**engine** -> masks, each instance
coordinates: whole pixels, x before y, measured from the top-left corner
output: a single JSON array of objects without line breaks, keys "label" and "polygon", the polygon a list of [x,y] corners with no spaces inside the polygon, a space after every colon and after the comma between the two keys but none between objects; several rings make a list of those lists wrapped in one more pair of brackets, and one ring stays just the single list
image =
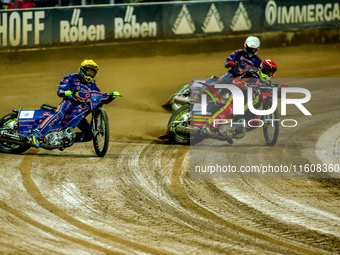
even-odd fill
[{"label": "engine", "polygon": [[70,143],[73,143],[76,137],[76,134],[73,128],[71,127],[69,127],[65,129],[58,132],[56,132],[50,133],[45,136],[44,140],[47,146],[52,147],[61,147]]}]

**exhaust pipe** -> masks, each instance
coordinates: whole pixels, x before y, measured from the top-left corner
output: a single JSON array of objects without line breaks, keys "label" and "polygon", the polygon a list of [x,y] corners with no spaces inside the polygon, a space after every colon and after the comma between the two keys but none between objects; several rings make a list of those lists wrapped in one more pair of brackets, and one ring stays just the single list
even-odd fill
[{"label": "exhaust pipe", "polygon": [[190,102],[190,99],[188,98],[184,98],[177,96],[175,97],[174,98],[174,102],[177,103],[182,104],[186,104]]},{"label": "exhaust pipe", "polygon": [[3,142],[7,142],[20,145],[25,145],[27,141],[28,140],[24,137],[17,134],[3,133],[4,134],[0,134],[0,140]]},{"label": "exhaust pipe", "polygon": [[188,127],[179,125],[177,127],[176,125],[175,131],[179,133],[184,133],[188,134],[195,135],[198,133],[198,129]]}]

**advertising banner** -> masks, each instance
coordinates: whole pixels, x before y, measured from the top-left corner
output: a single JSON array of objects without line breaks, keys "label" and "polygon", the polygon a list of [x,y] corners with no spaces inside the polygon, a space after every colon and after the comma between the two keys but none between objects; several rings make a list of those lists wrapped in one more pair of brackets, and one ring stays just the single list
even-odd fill
[{"label": "advertising banner", "polygon": [[313,28],[319,28],[340,27],[340,11],[339,7],[340,1],[325,0],[303,0],[299,1],[289,0],[268,0],[264,6],[264,19],[261,20],[261,24],[263,25],[262,32],[266,31],[287,30],[301,30]]},{"label": "advertising banner", "polygon": [[315,0],[308,1],[278,0],[234,1],[180,2],[153,4],[110,5],[85,6],[8,10],[0,11],[0,48],[22,48],[52,45],[67,45],[77,43],[115,42],[168,39],[195,38],[211,36],[258,33],[270,31],[291,31],[320,28],[340,27],[340,21],[339,0],[329,0],[325,1]]},{"label": "advertising banner", "polygon": [[51,28],[52,22],[52,10],[41,10],[37,11],[30,9],[31,10],[19,11],[8,11],[0,12],[0,46],[9,48],[14,47],[18,47],[22,46],[27,47],[37,46],[45,44],[51,44],[53,40],[51,40],[53,32]]},{"label": "advertising banner", "polygon": [[[160,25],[161,21],[161,13],[159,5],[125,5],[123,6],[113,6],[86,8],[88,7],[69,9],[55,9],[55,20],[59,22],[54,22],[53,26],[55,31],[61,31],[58,33],[54,33],[53,42],[63,44],[79,42],[117,41],[125,41],[138,40],[161,37]],[[147,6],[148,13],[145,11]]]},{"label": "advertising banner", "polygon": [[248,31],[259,32],[259,17],[258,13],[262,11],[256,1],[251,2],[245,1],[241,2],[237,1],[224,2],[204,2],[199,4],[195,3],[179,3],[163,7],[163,25],[165,37],[174,37],[197,36],[222,35]]}]

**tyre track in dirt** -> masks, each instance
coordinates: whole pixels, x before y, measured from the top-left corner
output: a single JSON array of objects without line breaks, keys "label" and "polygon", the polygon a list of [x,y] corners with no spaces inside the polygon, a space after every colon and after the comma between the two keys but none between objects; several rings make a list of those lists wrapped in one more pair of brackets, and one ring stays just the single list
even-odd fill
[{"label": "tyre track in dirt", "polygon": [[[72,243],[76,243],[81,245],[87,248],[109,254],[113,254],[112,250],[103,248],[103,247],[93,244],[90,243],[83,240],[77,239],[60,232],[53,229],[45,225],[33,220],[30,218],[22,214],[2,201],[0,201],[0,208],[5,211],[23,221],[43,231],[50,233],[54,235],[68,240],[72,242]],[[15,246],[10,246],[6,244],[1,243],[1,246],[7,246],[12,250],[16,250]],[[30,252],[29,252],[29,254],[35,254]]]},{"label": "tyre track in dirt", "polygon": [[[127,247],[131,247],[136,250],[139,250],[143,252],[154,254],[168,254],[137,243],[132,242],[116,236],[111,235],[108,233],[95,228],[78,220],[67,213],[49,201],[44,197],[39,189],[31,177],[32,166],[32,162],[35,156],[27,155],[22,161],[20,168],[22,176],[23,183],[28,193],[32,196],[39,206],[54,214],[67,222],[72,225],[78,228],[86,231],[101,238],[121,244]],[[4,203],[0,206],[6,209],[16,216],[37,227],[71,241],[86,246],[86,247],[110,254],[112,253],[112,250],[77,239],[76,239],[54,230],[48,227],[33,221],[17,212]]]},{"label": "tyre track in dirt", "polygon": [[[128,195],[132,196],[138,194],[140,201],[145,201],[157,211],[161,210],[162,219],[167,218],[167,225],[172,229],[177,228],[182,231],[191,233],[191,238],[195,238],[197,247],[213,251],[211,244],[206,240],[213,237],[214,242],[220,242],[222,246],[216,246],[216,252],[223,250],[223,243],[230,243],[232,239],[249,243],[249,237],[262,240],[255,242],[253,249],[268,247],[265,243],[271,243],[270,247],[275,246],[282,246],[287,248],[291,251],[283,252],[292,254],[296,251],[308,254],[318,254],[316,252],[282,241],[281,237],[277,239],[265,234],[248,229],[224,220],[215,214],[192,200],[188,195],[183,185],[183,174],[180,169],[185,165],[183,161],[188,155],[188,148],[181,146],[171,154],[182,154],[173,164],[170,171],[164,174],[165,179],[172,178],[166,185],[150,185],[160,180],[155,171],[163,168],[163,164],[158,162],[164,153],[170,153],[161,149],[162,145],[136,144],[129,144],[123,150],[120,157],[115,161],[121,172],[126,174],[122,177],[122,181],[128,189]],[[32,165],[35,155],[27,155],[23,158],[20,168],[24,185],[27,191],[41,207],[77,228],[89,233],[90,236],[96,236],[121,244],[134,250],[140,250],[152,254],[168,254],[154,249],[147,249],[130,241],[123,240],[115,237],[111,234],[89,225],[71,215],[46,199],[42,193],[47,193],[40,190],[31,177]],[[2,208],[34,226],[52,234],[82,245],[88,248],[109,254],[116,253],[109,249],[85,241],[79,238],[74,238],[33,220],[2,204]],[[145,206],[135,207],[131,208],[150,221],[155,211],[145,213]],[[176,241],[181,245],[190,245],[177,238],[168,236],[172,241]],[[157,158],[149,157],[156,152],[160,153]],[[232,248],[237,250],[238,245],[234,243]],[[282,248],[274,247],[274,251],[282,250]],[[82,195],[73,194],[74,198]],[[235,202],[229,201],[232,207]],[[131,201],[134,197],[126,197]],[[102,218],[99,213],[98,222]],[[147,173],[142,169],[148,169]],[[101,240],[103,246],[105,241]],[[117,213],[117,217],[122,216]],[[211,187],[207,190],[212,191]],[[163,199],[160,198],[163,193]]]},{"label": "tyre track in dirt", "polygon": [[[150,166],[162,166],[153,161],[158,161],[162,156],[154,157],[150,160],[150,155],[155,155],[154,151],[158,152],[163,150],[152,144],[151,145],[131,146],[129,150],[124,150],[124,155],[138,155],[135,160],[127,164],[129,170],[129,174],[123,177],[126,179],[124,183],[135,191],[128,194],[138,194],[141,201],[145,200],[149,202],[151,207],[159,207],[160,213],[163,219],[166,218],[168,223],[172,222],[172,228],[182,229],[184,233],[191,232],[191,239],[196,240],[197,246],[202,246],[199,253],[205,254],[203,250],[209,248],[210,252],[214,251],[214,247],[210,242],[222,243],[215,248],[216,252],[220,252],[224,242],[229,244],[233,240],[244,243],[248,243],[251,238],[260,239],[254,242],[252,249],[257,250],[261,250],[270,243],[270,250],[276,251],[288,249],[287,253],[302,252],[306,254],[317,254],[319,253],[280,240],[268,235],[245,228],[222,219],[213,212],[206,209],[191,199],[188,195],[182,183],[182,170],[188,167],[183,165],[183,161],[188,160],[189,148],[185,147],[178,147],[176,154],[180,155],[174,163],[169,174],[170,182],[166,184],[162,183],[161,178],[157,177],[156,171]],[[140,210],[133,208],[142,215],[151,219],[152,215],[148,216],[149,212],[145,212],[144,206],[141,206]],[[232,248],[241,251],[240,245],[235,243]],[[143,169],[148,169],[146,172],[140,169],[141,165]],[[180,242],[185,243],[182,239]],[[129,199],[133,200],[133,196]]]},{"label": "tyre track in dirt", "polygon": [[[187,186],[192,192],[197,203],[203,204],[213,211],[218,212],[227,219],[232,219],[236,222],[242,222],[249,227],[261,229],[281,237],[289,242],[306,244],[310,247],[316,247],[319,252],[336,253],[340,251],[339,224],[340,217],[337,210],[338,192],[338,179],[331,180],[305,179],[307,177],[314,177],[311,173],[297,175],[276,174],[276,178],[284,178],[280,179],[267,178],[260,174],[256,178],[242,179],[242,173],[238,178],[224,179],[216,179],[200,181],[198,186],[192,179]],[[298,117],[298,111],[294,110],[289,117],[299,119],[299,126],[293,130],[281,129],[278,144],[272,148],[260,145],[264,137],[259,136],[259,131],[249,134],[235,145],[223,147],[219,142],[211,143],[205,142],[205,146],[198,146],[194,147],[195,158],[203,158],[210,152],[217,150],[220,154],[224,153],[225,163],[239,167],[243,164],[258,166],[271,164],[273,166],[283,164],[313,164],[320,163],[315,154],[315,144],[323,130],[317,123],[325,123],[331,119],[335,121],[340,118],[339,112],[336,108],[336,96],[327,97],[329,101],[325,109],[316,101],[307,108],[312,110],[314,118]],[[201,196],[206,192],[200,192],[200,197],[194,193],[199,187],[205,187],[206,191],[212,195]],[[232,207],[239,217],[225,217]],[[332,87],[337,88],[337,83],[332,82],[323,87],[326,91]],[[319,183],[331,183],[329,193]],[[311,85],[312,94],[320,97],[321,93],[315,94],[315,85]],[[339,176],[331,174],[327,177],[339,178]],[[215,201],[223,201],[222,206]],[[217,157],[215,162],[220,162]],[[302,84],[308,87],[308,83]],[[325,91],[323,97],[327,96]]]},{"label": "tyre track in dirt", "polygon": [[[276,190],[286,182],[289,186],[290,179],[276,180],[234,178],[227,180],[216,179],[208,180],[194,180],[187,177],[185,187],[191,195],[190,197],[195,204],[191,207],[196,207],[196,212],[207,211],[206,216],[213,214],[210,219],[215,222],[230,227],[230,225],[239,232],[243,233],[247,233],[251,236],[262,239],[277,245],[280,243],[283,247],[289,247],[292,249],[287,254],[292,254],[293,250],[308,254],[309,252],[314,253],[331,253],[339,251],[339,237],[337,224],[340,218],[332,214],[322,211],[299,202],[283,193]],[[199,196],[196,191],[200,189]],[[305,247],[300,251],[300,247]],[[310,248],[315,246],[315,250]],[[281,249],[279,253],[284,253]],[[184,203],[187,206],[189,202]]]},{"label": "tyre track in dirt", "polygon": [[[272,219],[264,216],[253,210],[244,199],[231,199],[225,194],[220,196],[217,200],[224,201],[230,208],[237,207],[232,210],[237,210],[244,217],[232,216],[233,220],[252,226],[251,221],[246,218],[251,217],[253,222],[257,218],[258,223],[250,228],[245,228],[231,222],[229,217],[225,215],[221,218],[212,210],[207,209],[189,197],[183,183],[191,182],[188,178],[188,172],[182,172],[184,159],[188,154],[188,148],[181,146],[171,154],[176,155],[181,155],[174,163],[169,177],[163,177],[163,179],[171,178],[171,189],[165,185],[159,184],[160,179],[156,171],[164,168],[160,161],[164,152],[159,145],[141,144],[132,144],[125,147],[116,162],[122,177],[122,182],[128,189],[127,193],[122,193],[130,200],[134,200],[133,196],[138,194],[140,201],[147,201],[150,206],[162,211],[162,219],[167,218],[167,224],[173,225],[185,232],[191,232],[193,237],[195,232],[202,238],[207,238],[213,234],[218,236],[214,242],[230,242],[230,236],[235,236],[231,239],[243,240],[247,243],[249,236],[275,245],[288,248],[290,252],[283,252],[291,254],[295,252],[307,254],[319,254],[319,253],[296,245],[296,240],[291,243],[281,240],[296,235],[297,231],[293,231]],[[133,242],[122,241],[105,232],[92,227],[72,217],[43,197],[41,192],[30,177],[31,168],[26,166],[32,166],[32,161],[35,156],[29,155],[24,158],[20,168],[26,189],[38,203],[42,207],[80,229],[102,238],[117,242],[134,249],[138,249]],[[202,193],[208,192],[214,195],[223,193],[223,189],[219,189],[204,181],[197,188]],[[129,207],[149,221],[155,213],[152,209],[150,213],[145,213],[145,205],[140,207],[129,205]],[[280,238],[276,238],[271,234],[264,233],[266,229],[270,230],[277,229]],[[260,221],[269,223],[263,231],[255,231],[251,229],[262,228]],[[227,190],[230,195],[230,190],[240,186],[240,184],[233,185],[229,184]],[[162,252],[153,250],[148,252],[152,254],[158,254]],[[284,228],[289,229],[282,238],[282,232]],[[263,249],[267,245],[255,242]],[[197,242],[196,246],[202,246],[202,240]],[[237,193],[233,192],[231,197],[237,197]],[[157,152],[157,157],[149,157]],[[207,244],[207,248],[211,251],[211,246]],[[205,234],[202,233],[201,229],[205,229]],[[274,225],[270,228],[270,221]],[[79,196],[73,193],[74,198]],[[282,253],[282,248],[275,248],[279,249]],[[212,226],[211,222],[216,222]],[[229,236],[225,240],[224,236]],[[301,231],[300,235],[305,234]],[[223,220],[229,218],[229,221]],[[170,224],[171,220],[175,222]],[[160,202],[162,193],[163,197]],[[186,185],[189,187],[194,185]]]},{"label": "tyre track in dirt", "polygon": [[[186,208],[196,214],[198,214],[205,218],[209,220],[209,225],[212,221],[227,228],[254,238],[262,240],[271,243],[271,245],[275,245],[280,246],[287,248],[296,252],[307,254],[319,254],[321,253],[296,245],[295,246],[295,242],[287,242],[282,240],[282,238],[276,238],[272,235],[266,234],[246,228],[240,225],[234,223],[230,221],[226,221],[213,212],[214,211],[209,210],[190,198],[185,188],[182,183],[182,175],[186,175],[181,170],[183,166],[183,162],[184,158],[180,157],[177,161],[173,169],[173,177],[172,182],[173,190],[177,192],[177,197],[180,199],[182,207]],[[210,186],[208,190],[210,191],[214,188]],[[244,210],[249,212],[250,208],[249,207]],[[234,206],[235,201],[229,204]],[[225,202],[226,197],[223,195],[223,199]],[[218,192],[215,192],[214,195],[218,194]],[[187,172],[186,177],[189,178]],[[242,222],[242,219],[237,219]]]}]

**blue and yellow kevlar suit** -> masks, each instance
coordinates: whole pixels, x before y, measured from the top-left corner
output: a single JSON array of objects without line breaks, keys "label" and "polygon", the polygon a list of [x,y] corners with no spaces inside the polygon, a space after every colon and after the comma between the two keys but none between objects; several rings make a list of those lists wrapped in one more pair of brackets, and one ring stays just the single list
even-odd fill
[{"label": "blue and yellow kevlar suit", "polygon": [[[64,119],[66,115],[76,111],[81,116],[84,112],[88,111],[88,106],[82,107],[82,103],[81,99],[76,96],[66,96],[65,93],[67,90],[74,91],[96,91],[100,92],[100,90],[94,82],[90,82],[86,84],[83,83],[80,78],[78,73],[71,73],[64,77],[61,81],[58,87],[57,94],[59,97],[63,97],[63,101],[59,105],[56,111],[47,118],[35,129],[33,131],[43,137],[51,130],[54,125]],[[91,131],[90,126],[86,119],[83,119],[78,126],[81,129],[82,133],[78,132],[77,135],[77,141],[87,141],[92,139]]]}]

